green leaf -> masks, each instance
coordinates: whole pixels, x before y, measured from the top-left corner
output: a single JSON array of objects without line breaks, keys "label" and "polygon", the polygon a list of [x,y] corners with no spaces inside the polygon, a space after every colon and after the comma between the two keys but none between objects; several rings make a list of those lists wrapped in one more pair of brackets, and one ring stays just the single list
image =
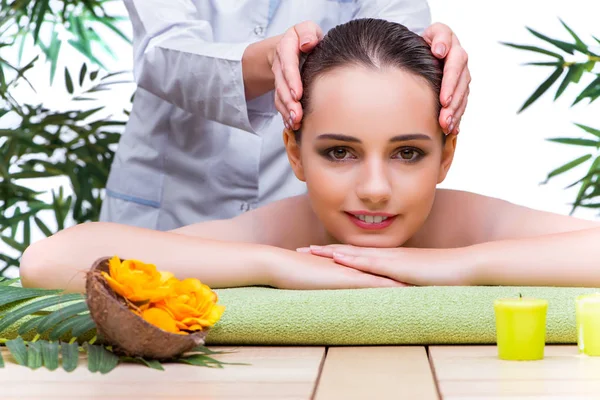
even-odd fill
[{"label": "green leaf", "polygon": [[49,9],[49,0],[36,0],[36,8],[40,3],[38,10],[35,21],[35,27],[33,35],[35,45],[38,41],[38,38],[40,29],[44,21],[45,14]]},{"label": "green leaf", "polygon": [[141,357],[133,357],[121,356],[120,355],[119,360],[125,362],[130,362],[140,364],[142,364],[150,368],[158,370],[164,371],[164,369],[161,363],[157,360],[147,360]]},{"label": "green leaf", "polygon": [[531,66],[549,66],[556,67],[561,66],[564,64],[561,62],[527,62],[529,63],[525,63],[522,65]]},{"label": "green leaf", "polygon": [[563,41],[552,39],[528,27],[525,28],[535,36],[553,45],[567,53],[572,55],[577,46]]},{"label": "green leaf", "polygon": [[51,342],[43,340],[39,342],[41,344],[42,354],[43,363],[46,368],[51,371],[57,369],[59,365],[59,342]]},{"label": "green leaf", "polygon": [[34,317],[29,320],[25,322],[19,327],[18,332],[19,335],[24,335],[29,332],[33,329],[37,329],[37,326],[41,321],[44,317],[42,316],[38,316],[40,317]]},{"label": "green leaf", "polygon": [[131,44],[132,42],[130,38],[129,38],[121,31],[113,25],[108,17],[101,17],[96,19],[103,24],[119,36],[124,40]]},{"label": "green leaf", "polygon": [[77,300],[82,298],[82,295],[78,293],[73,293],[71,294],[60,295],[40,299],[27,304],[15,309],[10,310],[0,321],[0,332],[1,332],[23,317],[46,308],[52,306],[69,301]]},{"label": "green leaf", "polygon": [[23,227],[23,244],[25,248],[29,247],[29,246],[31,242],[31,226],[30,219],[26,219],[24,222]]},{"label": "green leaf", "polygon": [[560,22],[574,39],[575,41],[575,47],[580,51],[583,53],[587,52],[588,48],[585,44],[575,33],[571,28],[567,26],[565,22],[561,19],[559,18]]},{"label": "green leaf", "polygon": [[43,221],[36,216],[35,215],[34,220],[39,229],[43,232],[46,237],[49,237],[53,235],[53,234]]},{"label": "green leaf", "polygon": [[95,80],[99,72],[99,70],[97,70],[90,73],[90,80]]},{"label": "green leaf", "polygon": [[588,97],[593,101],[593,97],[595,96],[597,91],[600,92],[600,74],[596,79],[589,84],[578,96],[575,100],[572,105],[574,105],[578,103],[585,98]]},{"label": "green leaf", "polygon": [[67,67],[65,67],[65,81],[67,90],[69,94],[73,94],[74,91],[73,84],[70,74]]},{"label": "green leaf", "polygon": [[0,350],[0,368],[4,368],[5,365],[4,362],[1,349]]},{"label": "green leaf", "polygon": [[600,142],[598,141],[586,139],[572,138],[549,138],[551,139],[547,139],[547,140],[552,142],[564,144],[584,146],[593,147],[600,147]]},{"label": "green leaf", "polygon": [[91,316],[88,314],[82,314],[84,315],[79,315],[71,318],[55,326],[52,330],[49,335],[49,340],[57,340],[59,339],[73,328],[82,324],[91,319]]},{"label": "green leaf", "polygon": [[67,372],[71,372],[76,369],[79,360],[79,356],[78,343],[74,342],[72,343],[61,343],[61,347],[62,365],[63,369]]},{"label": "green leaf", "polygon": [[559,99],[558,98],[564,91],[567,87],[569,83],[574,82],[574,78],[579,78],[583,72],[584,68],[582,64],[576,64],[569,66],[568,71],[560,85],[553,100]]},{"label": "green leaf", "polygon": [[89,314],[84,314],[90,318],[84,320],[82,319],[81,323],[73,328],[72,333],[73,337],[79,337],[88,332],[96,327],[96,326],[93,320]]},{"label": "green leaf", "polygon": [[[15,287],[6,287],[2,286],[4,287],[0,287],[0,307],[9,304],[14,303],[18,301],[30,299],[36,297],[50,295],[54,295],[58,294],[62,292],[61,290],[56,290],[38,289]],[[1,317],[4,313],[0,313]]]},{"label": "green leaf", "polygon": [[10,237],[5,236],[1,236],[0,239],[6,243],[8,245],[18,251],[22,253],[25,251],[26,246],[23,244],[18,242],[12,238]]},{"label": "green leaf", "polygon": [[37,342],[31,342],[28,344],[27,359],[27,364],[29,368],[34,369],[39,369],[42,365],[42,352],[40,343],[36,341]]},{"label": "green leaf", "polygon": [[214,368],[223,368],[223,363],[217,360],[206,355],[200,354],[193,354],[193,355],[181,357],[175,360],[178,362],[185,363],[191,365],[202,366]]},{"label": "green leaf", "polygon": [[55,74],[58,61],[58,57],[62,43],[62,41],[58,37],[58,32],[54,31],[52,35],[51,41],[49,47],[47,56],[50,61],[51,65],[50,74],[50,83],[53,83]]},{"label": "green leaf", "polygon": [[535,46],[521,45],[511,43],[503,42],[499,42],[502,44],[511,47],[523,50],[530,51],[538,53],[543,54],[556,58],[560,60],[564,60],[563,56],[553,52]]},{"label": "green leaf", "polygon": [[88,359],[88,368],[91,373],[99,372],[104,375],[114,369],[117,365],[119,361],[119,357],[102,346],[98,345],[87,345]]},{"label": "green leaf", "polygon": [[0,286],[9,286],[13,284],[14,283],[18,282],[20,279],[21,278],[16,278],[10,279],[2,278],[0,281]]},{"label": "green leaf", "polygon": [[28,355],[26,346],[23,339],[20,337],[15,338],[17,339],[10,340],[6,342],[6,346],[18,364],[25,366],[27,365],[27,359]]},{"label": "green leaf", "polygon": [[80,71],[79,80],[79,85],[82,86],[87,72],[87,66],[84,62]]},{"label": "green leaf", "polygon": [[208,355],[226,354],[230,354],[233,352],[219,351],[214,351],[202,345],[196,347],[189,351],[191,353],[202,353]]},{"label": "green leaf", "polygon": [[46,316],[43,317],[43,321],[41,321],[37,328],[38,333],[42,333],[53,327],[58,324],[76,315],[89,310],[85,301],[81,301],[76,303],[69,305],[58,310],[52,312]]},{"label": "green leaf", "polygon": [[552,85],[561,75],[564,69],[560,68],[557,68],[554,73],[541,84],[536,90],[526,101],[518,112],[519,113],[526,109],[530,105],[535,101],[552,86]]},{"label": "green leaf", "polygon": [[592,128],[591,127],[580,124],[575,123],[575,125],[587,132],[592,134],[600,138],[600,130]]},{"label": "green leaf", "polygon": [[585,155],[567,163],[560,167],[550,172],[547,177],[545,182],[544,183],[548,182],[549,179],[565,172],[572,169],[590,159],[593,156],[590,154],[586,155]]}]

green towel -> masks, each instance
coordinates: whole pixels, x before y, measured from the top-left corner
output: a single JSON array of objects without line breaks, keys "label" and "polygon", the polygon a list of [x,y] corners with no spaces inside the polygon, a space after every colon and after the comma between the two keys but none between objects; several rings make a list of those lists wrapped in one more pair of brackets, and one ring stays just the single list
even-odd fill
[{"label": "green towel", "polygon": [[[531,287],[418,287],[374,289],[300,291],[254,288],[217,289],[220,304],[226,305],[226,310],[218,324],[208,334],[208,344],[263,345],[337,345],[490,344],[495,343],[495,321],[493,303],[495,299],[520,296],[547,299],[549,303],[547,321],[547,343],[576,343],[575,320],[575,299],[578,295],[596,292],[600,289]],[[13,326],[10,332],[0,332],[0,338],[13,338],[17,328]]]},{"label": "green towel", "polygon": [[260,288],[218,289],[219,301],[227,307],[220,322],[208,334],[208,344],[323,345],[390,345],[427,344],[493,344],[496,339],[493,301],[498,298],[523,296],[548,299],[547,330],[547,343],[576,343],[575,314],[575,298],[579,295],[600,291],[600,289],[532,287],[409,287],[401,288],[337,290],[325,291],[297,291]]}]

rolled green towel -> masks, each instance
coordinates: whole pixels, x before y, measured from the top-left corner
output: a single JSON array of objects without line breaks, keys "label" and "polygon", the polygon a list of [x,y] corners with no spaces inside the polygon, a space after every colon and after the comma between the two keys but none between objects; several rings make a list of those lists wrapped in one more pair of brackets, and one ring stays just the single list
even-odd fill
[{"label": "rolled green towel", "polygon": [[400,288],[311,291],[297,291],[262,288],[219,289],[219,302],[227,307],[220,322],[208,334],[208,344],[226,344],[311,345],[383,345],[438,344],[491,344],[496,342],[494,307],[494,299],[519,296],[539,298],[548,300],[547,328],[547,343],[576,343],[575,316],[575,298],[579,295],[595,292],[599,289],[540,287],[408,287]]},{"label": "rolled green towel", "polygon": [[[575,299],[578,295],[599,292],[599,289],[583,288],[521,287],[420,287],[338,290],[300,291],[253,287],[215,290],[219,296],[219,303],[227,306],[222,318],[208,335],[208,344],[265,345],[336,345],[491,344],[496,342],[493,303],[495,299],[518,296],[539,298],[548,300],[547,332],[547,343],[576,343],[575,320]],[[14,337],[19,325],[27,320],[23,319],[10,329],[0,333],[0,337],[5,339]]]}]

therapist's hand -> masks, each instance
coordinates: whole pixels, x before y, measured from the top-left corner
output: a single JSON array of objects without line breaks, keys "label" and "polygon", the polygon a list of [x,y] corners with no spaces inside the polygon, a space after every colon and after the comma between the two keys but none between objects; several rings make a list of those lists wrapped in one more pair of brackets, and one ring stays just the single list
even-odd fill
[{"label": "therapist's hand", "polygon": [[[309,53],[323,37],[321,29],[313,22],[308,21],[296,25],[288,30],[279,42],[274,53],[271,58],[271,63],[275,81],[275,106],[283,118],[285,126],[289,129],[299,129],[302,118],[303,112],[299,102],[303,93],[299,67],[300,52]],[[439,122],[445,133],[459,133],[461,120],[466,107],[471,77],[467,64],[468,58],[466,51],[462,48],[457,38],[449,27],[440,23],[435,23],[426,30],[423,36],[425,40],[431,47],[433,54],[437,57],[445,60],[444,72],[440,97],[440,101],[443,107],[440,113]]]},{"label": "therapist's hand", "polygon": [[462,249],[430,249],[408,248],[366,248],[347,245],[329,245],[327,246],[312,246],[308,248],[297,249],[301,252],[308,252],[315,255],[332,259],[338,264],[353,268],[360,271],[378,276],[385,277],[410,285],[424,286],[435,285],[446,286],[469,285],[474,283],[473,273]]},{"label": "therapist's hand", "polygon": [[294,26],[286,31],[277,45],[270,59],[275,81],[275,106],[283,118],[286,128],[295,130],[299,128],[302,117],[302,108],[299,102],[303,93],[299,65],[301,52],[308,53],[314,48],[323,37],[322,29],[312,21],[305,21]]},{"label": "therapist's hand", "polygon": [[458,134],[460,130],[460,123],[466,107],[471,77],[468,67],[468,56],[465,50],[461,46],[456,36],[448,26],[440,23],[436,23],[428,27],[423,35],[424,39],[431,47],[433,54],[438,58],[445,60],[441,90],[440,95],[440,101],[443,107],[440,113],[439,120],[440,125],[446,134],[452,133]]}]

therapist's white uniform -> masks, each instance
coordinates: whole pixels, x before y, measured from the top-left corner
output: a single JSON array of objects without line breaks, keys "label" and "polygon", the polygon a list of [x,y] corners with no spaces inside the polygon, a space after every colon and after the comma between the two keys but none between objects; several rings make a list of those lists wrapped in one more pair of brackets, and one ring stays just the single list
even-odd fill
[{"label": "therapist's white uniform", "polygon": [[419,34],[430,24],[430,11],[425,0],[124,0],[132,22],[134,34],[134,74],[138,86],[131,115],[119,145],[108,181],[101,216],[102,220],[161,230],[167,230],[205,220],[230,218],[246,211],[279,199],[304,193],[306,185],[296,179],[288,163],[282,140],[283,123],[274,106],[273,91],[251,101],[245,100],[241,60],[244,50],[250,43],[283,33],[294,24],[307,20],[314,21],[326,32],[334,26],[356,18],[369,17],[381,18],[401,23]]}]

